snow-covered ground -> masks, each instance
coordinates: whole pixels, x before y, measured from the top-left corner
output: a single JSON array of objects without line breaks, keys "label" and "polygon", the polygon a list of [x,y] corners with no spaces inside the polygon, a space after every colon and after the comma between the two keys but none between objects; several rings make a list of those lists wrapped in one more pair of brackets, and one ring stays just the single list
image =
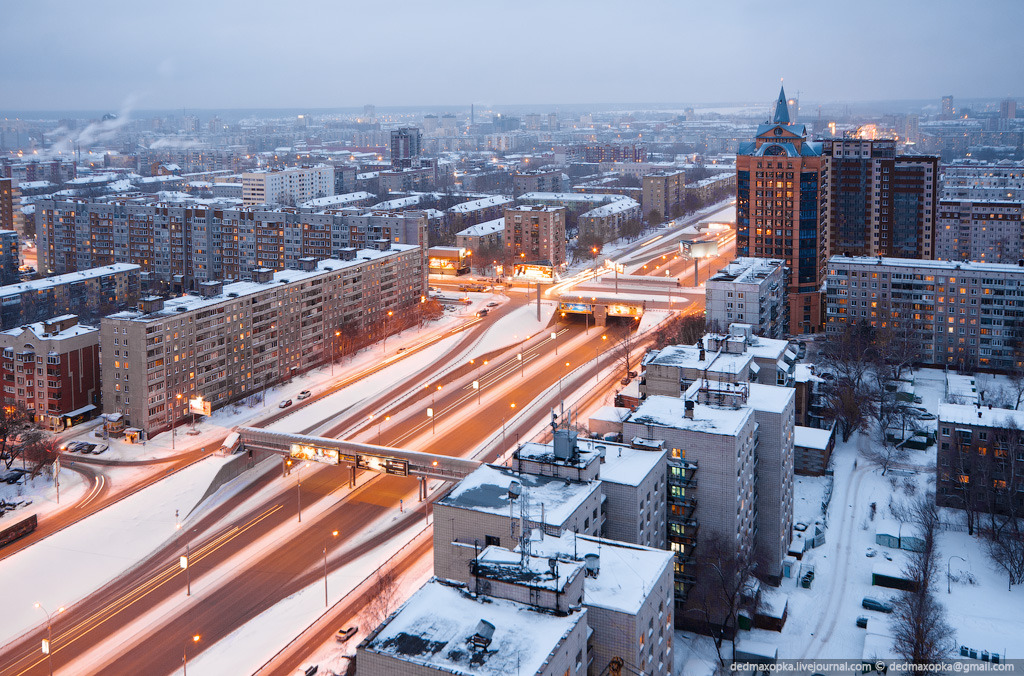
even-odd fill
[{"label": "snow-covered ground", "polygon": [[5,512],[0,518],[0,529],[5,528],[34,514],[40,519],[46,518],[73,504],[83,496],[88,485],[85,479],[79,474],[64,467],[59,474],[59,504],[58,500],[58,488],[54,481],[52,468],[46,468],[40,476],[31,478],[26,474],[21,482],[14,484],[0,483],[0,501],[18,506],[14,509]]},{"label": "snow-covered ground", "polygon": [[[867,630],[856,627],[857,616],[869,617],[868,631],[885,634],[889,628],[889,616],[861,607],[864,596],[886,599],[900,594],[897,590],[871,585],[873,567],[899,566],[907,553],[876,544],[875,537],[878,520],[894,518],[889,505],[916,499],[926,491],[935,491],[935,446],[926,451],[912,451],[900,467],[920,467],[914,470],[895,469],[882,476],[880,469],[867,461],[863,453],[873,439],[860,433],[844,444],[839,438],[833,455],[834,485],[827,520],[821,506],[830,477],[797,477],[794,486],[794,521],[807,524],[811,532],[816,521],[827,523],[825,546],[807,551],[797,566],[805,570],[813,564],[815,575],[811,589],[800,588],[796,577],[784,580],[779,590],[788,598],[788,617],[781,633],[764,630],[740,631],[739,638],[777,645],[779,658],[862,658]],[[939,601],[946,606],[947,619],[956,631],[956,644],[1012,658],[1024,658],[1024,589],[1019,585],[1008,592],[1005,574],[998,572],[984,552],[982,541],[958,528],[964,517],[955,510],[943,510],[943,520],[953,524],[940,532],[938,539],[941,572],[933,584]],[[711,639],[683,632],[676,632],[675,673],[710,674],[717,659]],[[935,413],[944,395],[943,371],[923,369],[914,372],[914,392],[923,399],[921,406]],[[999,377],[979,376],[989,387],[997,388],[1005,383]],[[955,578],[946,594],[946,563]],[[968,572],[975,582],[967,582]]]}]

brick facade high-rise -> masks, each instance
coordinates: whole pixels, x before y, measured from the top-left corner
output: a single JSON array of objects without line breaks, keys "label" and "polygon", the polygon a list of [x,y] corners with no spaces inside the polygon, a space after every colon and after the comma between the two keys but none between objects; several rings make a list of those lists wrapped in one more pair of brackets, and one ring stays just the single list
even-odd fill
[{"label": "brick facade high-rise", "polygon": [[794,334],[818,332],[823,325],[822,290],[828,253],[828,240],[821,203],[824,174],[820,143],[809,142],[804,125],[790,124],[788,106],[784,91],[780,91],[772,121],[758,126],[755,141],[741,144],[737,154],[737,256],[782,258],[790,272],[787,284],[790,307],[788,332]]}]

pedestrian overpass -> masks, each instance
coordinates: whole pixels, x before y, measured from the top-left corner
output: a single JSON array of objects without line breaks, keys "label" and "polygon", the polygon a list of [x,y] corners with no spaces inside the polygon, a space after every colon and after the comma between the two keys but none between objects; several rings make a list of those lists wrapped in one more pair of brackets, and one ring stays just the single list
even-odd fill
[{"label": "pedestrian overpass", "polygon": [[242,448],[246,450],[256,450],[278,454],[283,457],[306,460],[332,465],[351,464],[354,477],[356,469],[361,469],[400,476],[414,476],[453,481],[459,481],[484,463],[475,460],[411,451],[395,448],[328,438],[271,431],[249,427],[239,427],[238,431]]}]

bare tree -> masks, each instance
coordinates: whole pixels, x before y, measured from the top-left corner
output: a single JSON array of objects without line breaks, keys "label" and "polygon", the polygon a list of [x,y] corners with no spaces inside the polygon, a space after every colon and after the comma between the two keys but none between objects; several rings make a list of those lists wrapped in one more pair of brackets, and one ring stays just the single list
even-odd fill
[{"label": "bare tree", "polygon": [[911,368],[913,364],[921,360],[923,355],[921,342],[918,337],[915,324],[911,319],[897,318],[895,314],[891,314],[892,319],[884,322],[882,327],[875,330],[873,344],[877,367],[887,370],[890,378],[895,381],[899,381],[907,370]]},{"label": "bare tree", "polygon": [[863,392],[863,388],[855,388],[847,383],[839,383],[833,382],[824,388],[824,394],[827,412],[829,417],[836,421],[843,441],[848,441],[853,433],[864,430],[868,425],[871,400],[867,393]]},{"label": "bare tree", "polygon": [[613,353],[616,364],[624,369],[627,375],[633,372],[635,368],[640,362],[640,358],[635,354],[636,350],[636,338],[633,334],[632,327],[627,327],[625,331],[617,338]]},{"label": "bare tree", "polygon": [[896,383],[890,380],[888,370],[875,370],[876,385],[871,392],[872,405],[870,409],[876,428],[876,439],[867,452],[868,459],[882,467],[882,474],[884,477],[892,464],[905,458],[907,453],[903,445],[903,440],[896,440],[889,434],[900,418],[900,405],[896,397]]},{"label": "bare tree", "polygon": [[938,572],[939,562],[936,539],[939,523],[939,517],[933,494],[927,492],[905,510],[911,521],[918,527],[922,545],[920,550],[912,553],[904,570],[904,574],[912,583],[912,590],[903,593],[896,601],[891,624],[894,640],[894,649],[904,659],[915,664],[934,664],[950,655],[955,632],[946,620],[944,607],[936,599],[932,586]]},{"label": "bare tree", "polygon": [[874,365],[873,328],[864,321],[847,326],[845,331],[837,336],[830,336],[829,340],[824,342],[820,354],[822,360],[835,374],[839,380],[857,388],[863,386],[865,377]]},{"label": "bare tree", "polygon": [[1024,370],[1020,369],[1016,369],[1009,375],[1009,387],[1014,396],[1013,403],[1014,410],[1018,410],[1024,398]]},{"label": "bare tree", "polygon": [[399,588],[397,577],[391,568],[384,571],[378,570],[371,591],[371,599],[367,605],[365,611],[370,622],[373,627],[380,626],[396,608]]},{"label": "bare tree", "polygon": [[989,525],[981,530],[986,538],[986,550],[993,563],[1007,574],[1009,589],[1014,584],[1024,583],[1024,481],[1024,435],[1012,417],[1007,417],[999,429],[994,431],[991,460],[991,475],[984,489],[988,499]]},{"label": "bare tree", "polygon": [[28,445],[22,437],[32,430],[37,430],[30,413],[23,406],[2,406],[0,410],[0,457],[4,461],[6,469],[10,469],[18,457],[27,449]]},{"label": "bare tree", "polygon": [[753,555],[740,553],[734,543],[728,543],[718,533],[705,537],[702,533],[700,545],[697,549],[697,583],[691,590],[686,612],[697,618],[703,632],[713,639],[720,664],[726,663],[721,650],[725,640],[735,637],[738,614],[742,607],[744,592],[753,576],[755,565]]},{"label": "bare tree", "polygon": [[706,331],[705,319],[698,315],[687,315],[677,314],[664,322],[655,335],[655,345],[660,348],[669,345],[692,345],[703,338]]}]

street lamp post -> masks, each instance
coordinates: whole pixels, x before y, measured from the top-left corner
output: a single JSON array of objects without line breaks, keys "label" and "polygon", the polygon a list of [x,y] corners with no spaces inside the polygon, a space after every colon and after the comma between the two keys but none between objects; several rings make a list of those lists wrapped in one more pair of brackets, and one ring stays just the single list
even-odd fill
[{"label": "street lamp post", "polygon": [[383,350],[385,356],[386,354],[386,341],[388,334],[388,326],[387,319],[393,316],[393,311],[389,310],[386,315],[384,321],[384,327]]},{"label": "street lamp post", "polygon": [[301,463],[296,466],[297,474],[297,490],[298,518],[298,522],[301,523],[301,469],[302,465]]},{"label": "street lamp post", "polygon": [[966,563],[968,562],[962,557],[955,555],[951,555],[947,560],[947,594],[951,594],[950,581],[951,573],[950,566],[952,558],[956,558]]},{"label": "street lamp post", "polygon": [[331,358],[331,374],[333,378],[336,357],[338,350],[338,340],[340,336],[340,331],[334,331],[334,340],[332,353]]},{"label": "street lamp post", "polygon": [[65,608],[62,606],[52,613],[48,612],[38,601],[34,606],[43,611],[47,618],[47,640],[42,642],[42,652],[47,655],[48,666],[50,675],[53,676],[52,661],[52,651],[51,647],[52,643],[52,616],[64,612]]},{"label": "street lamp post", "polygon": [[557,332],[553,332],[549,335],[551,335],[551,340],[556,342],[555,343],[555,353],[557,357],[558,351],[558,346],[556,338],[557,338]]},{"label": "street lamp post", "polygon": [[[563,399],[562,394],[562,382],[566,374],[564,372],[559,379],[559,398],[560,402]],[[570,362],[565,362],[566,369],[568,370],[569,366],[570,366]]]},{"label": "street lamp post", "polygon": [[182,396],[179,392],[174,399],[168,399],[167,416],[168,424],[170,428],[172,436],[172,451],[175,451],[175,435],[176,431],[174,421],[171,412],[172,405],[174,401],[180,402]]},{"label": "street lamp post", "polygon": [[[325,598],[325,607],[329,606],[328,593],[327,547],[328,539],[325,537],[323,552],[324,558],[324,576]],[[339,531],[335,530],[332,533],[332,537],[337,537]]]},{"label": "street lamp post", "polygon": [[[187,676],[187,642],[183,651],[183,676]],[[201,636],[197,634],[191,637],[194,644],[199,642]]]}]

